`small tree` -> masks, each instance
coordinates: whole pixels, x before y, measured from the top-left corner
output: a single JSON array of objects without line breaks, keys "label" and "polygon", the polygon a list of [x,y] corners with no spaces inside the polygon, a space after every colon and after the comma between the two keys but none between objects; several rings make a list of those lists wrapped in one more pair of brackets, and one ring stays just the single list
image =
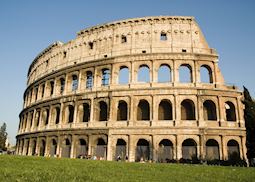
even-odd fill
[{"label": "small tree", "polygon": [[6,123],[3,123],[3,124],[0,129],[0,149],[5,150],[6,150],[6,142],[7,136],[6,127]]},{"label": "small tree", "polygon": [[248,90],[244,86],[244,100],[243,102],[245,106],[244,113],[245,124],[246,130],[246,141],[247,153],[247,157],[251,166],[255,166],[254,165],[252,161],[255,157],[255,102],[251,97]]}]

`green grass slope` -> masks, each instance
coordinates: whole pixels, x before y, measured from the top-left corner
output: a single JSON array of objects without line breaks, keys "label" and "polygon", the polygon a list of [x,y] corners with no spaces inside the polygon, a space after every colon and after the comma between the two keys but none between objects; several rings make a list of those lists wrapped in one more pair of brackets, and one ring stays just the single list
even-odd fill
[{"label": "green grass slope", "polygon": [[128,181],[132,182],[139,181],[143,182],[156,181],[160,182],[165,181],[173,182],[177,181],[184,182],[188,181],[205,182],[209,181],[238,182],[250,182],[255,181],[255,168],[235,167],[208,166],[202,165],[163,164],[141,163],[118,162],[85,160],[79,159],[61,159],[53,158],[31,157],[14,156],[0,155],[0,181],[3,182],[29,182],[27,181],[35,182],[40,181],[44,182],[48,181],[52,182],[57,181],[63,182],[80,181],[92,181],[99,182],[116,181],[120,182],[124,181]]}]

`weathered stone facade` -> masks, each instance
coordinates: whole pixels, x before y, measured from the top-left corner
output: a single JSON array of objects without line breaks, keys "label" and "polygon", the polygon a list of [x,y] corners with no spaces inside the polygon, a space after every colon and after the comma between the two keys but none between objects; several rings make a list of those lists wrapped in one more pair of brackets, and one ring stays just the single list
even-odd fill
[{"label": "weathered stone facade", "polygon": [[[96,26],[80,31],[75,39],[65,43],[57,42],[51,45],[39,54],[32,63],[28,72],[27,88],[24,94],[24,107],[20,115],[20,123],[17,138],[17,146],[16,153],[22,155],[35,155],[69,157],[74,158],[80,155],[89,155],[108,160],[115,160],[117,156],[133,161],[145,160],[164,161],[171,159],[190,158],[194,155],[202,159],[227,159],[232,152],[237,151],[241,158],[246,158],[245,137],[245,131],[243,115],[242,93],[232,86],[225,85],[223,77],[218,66],[218,56],[215,50],[209,47],[199,27],[193,17],[183,17],[159,16],[130,19]],[[206,71],[207,83],[202,82],[202,69]],[[186,81],[182,82],[183,69],[188,77]],[[164,68],[163,76],[159,75]]]}]

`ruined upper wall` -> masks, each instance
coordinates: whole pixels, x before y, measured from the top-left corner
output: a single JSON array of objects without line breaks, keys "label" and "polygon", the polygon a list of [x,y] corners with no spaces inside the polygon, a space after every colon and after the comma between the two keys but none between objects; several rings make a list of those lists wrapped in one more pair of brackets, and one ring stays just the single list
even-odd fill
[{"label": "ruined upper wall", "polygon": [[[112,57],[146,53],[180,53],[185,54],[189,53],[213,55],[217,55],[213,49],[210,49],[204,37],[202,32],[193,17],[173,16],[157,16],[155,17],[147,17],[130,19],[99,25],[79,31],[76,38],[64,44],[60,42],[53,43],[39,54],[32,63],[29,69],[28,76],[28,84],[47,74],[62,68],[78,63],[107,58]],[[161,35],[166,35],[166,40],[161,40]]]}]

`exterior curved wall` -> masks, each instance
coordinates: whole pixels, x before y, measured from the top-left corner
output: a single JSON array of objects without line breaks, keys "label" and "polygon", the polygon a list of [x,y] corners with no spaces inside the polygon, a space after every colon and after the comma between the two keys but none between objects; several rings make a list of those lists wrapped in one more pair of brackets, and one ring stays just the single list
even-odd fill
[{"label": "exterior curved wall", "polygon": [[[17,139],[17,148],[16,153],[22,155],[36,155],[69,157],[73,158],[85,154],[109,160],[115,160],[120,149],[130,161],[143,159],[159,161],[165,150],[164,159],[179,159],[185,156],[185,139],[192,139],[195,143],[196,156],[202,159],[208,158],[210,150],[207,144],[208,139],[212,139],[218,143],[219,159],[227,159],[233,148],[237,148],[241,158],[246,158],[245,137],[245,131],[243,115],[242,93],[233,86],[224,85],[224,80],[218,67],[218,56],[215,50],[209,47],[201,31],[193,17],[182,17],[160,16],[124,20],[97,26],[80,31],[75,39],[67,43],[56,42],[48,47],[37,56],[29,68],[27,86],[24,95],[24,107],[20,115],[20,121]],[[159,70],[162,65],[169,67],[170,79],[166,82],[159,82]],[[144,66],[148,68],[149,82],[139,82],[139,69]],[[180,76],[182,66],[189,69],[190,83],[181,83]],[[148,142],[148,154],[138,155],[140,138]],[[128,69],[127,84],[120,84],[120,70],[124,67]],[[202,67],[208,70],[209,83],[203,83],[200,75]],[[165,138],[171,145],[166,145],[162,150],[162,142]],[[232,139],[239,145],[231,146]],[[119,144],[121,138],[122,144]]]}]

